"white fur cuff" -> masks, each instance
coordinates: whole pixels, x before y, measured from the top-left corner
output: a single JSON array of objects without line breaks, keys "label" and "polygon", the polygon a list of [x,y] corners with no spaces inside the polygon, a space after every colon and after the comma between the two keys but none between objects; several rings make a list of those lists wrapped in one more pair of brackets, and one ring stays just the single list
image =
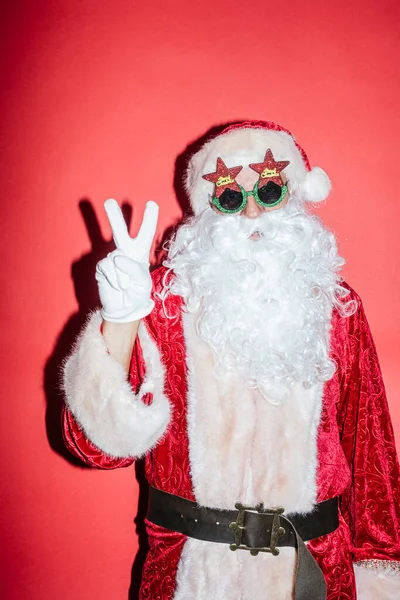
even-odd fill
[{"label": "white fur cuff", "polygon": [[368,560],[355,563],[354,568],[356,578],[357,600],[398,600],[400,597],[400,563],[395,561],[383,560]]},{"label": "white fur cuff", "polygon": [[[90,440],[105,453],[117,457],[138,457],[153,447],[165,432],[170,418],[170,408],[168,400],[163,393],[164,381],[164,372],[156,346],[141,323],[140,330],[143,336],[143,355],[146,362],[146,378],[138,394],[134,394],[121,364],[109,354],[103,337],[100,331],[101,319],[98,311],[91,316],[76,342],[71,354],[64,364],[63,373],[63,387],[68,407]],[[141,399],[148,392],[154,393],[152,405],[145,405]]]}]

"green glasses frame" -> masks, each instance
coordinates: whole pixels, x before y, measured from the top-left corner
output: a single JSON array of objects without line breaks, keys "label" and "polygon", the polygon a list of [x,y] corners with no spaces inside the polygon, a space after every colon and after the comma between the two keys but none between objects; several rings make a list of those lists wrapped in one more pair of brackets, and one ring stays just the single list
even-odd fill
[{"label": "green glasses frame", "polygon": [[258,204],[263,207],[272,207],[276,206],[282,202],[285,196],[288,191],[288,187],[284,184],[281,189],[281,194],[279,198],[273,203],[265,203],[259,198],[258,191],[258,187],[259,181],[257,181],[253,189],[247,192],[240,184],[238,184],[242,194],[243,199],[241,205],[236,209],[227,209],[222,207],[217,197],[212,197],[212,204],[222,212],[228,214],[233,214],[239,212],[243,210],[247,203],[247,199],[249,196],[253,196]]}]

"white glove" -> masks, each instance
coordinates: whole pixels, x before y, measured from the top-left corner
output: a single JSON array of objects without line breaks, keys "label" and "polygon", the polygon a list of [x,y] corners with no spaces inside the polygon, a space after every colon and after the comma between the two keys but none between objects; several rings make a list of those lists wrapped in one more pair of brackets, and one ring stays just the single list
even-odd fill
[{"label": "white glove", "polygon": [[149,268],[149,256],[156,228],[159,208],[155,202],[149,201],[146,206],[143,221],[136,238],[131,238],[118,203],[113,199],[107,199],[104,205],[112,231],[116,249],[96,265],[96,275],[102,307],[101,314],[104,320],[117,323],[126,323],[138,320],[149,314],[154,307],[154,303],[150,298],[152,283]]}]

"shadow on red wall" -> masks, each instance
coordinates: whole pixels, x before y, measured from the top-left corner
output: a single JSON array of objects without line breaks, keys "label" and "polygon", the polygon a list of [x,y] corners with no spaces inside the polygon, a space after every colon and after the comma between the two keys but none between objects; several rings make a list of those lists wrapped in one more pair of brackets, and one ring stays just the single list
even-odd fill
[{"label": "shadow on red wall", "polygon": [[[53,450],[77,468],[88,468],[85,464],[68,452],[64,443],[61,425],[61,417],[63,405],[63,393],[61,387],[61,366],[70,352],[76,338],[83,326],[89,313],[99,307],[98,289],[94,274],[97,263],[115,248],[114,242],[103,237],[97,216],[92,203],[88,198],[82,198],[78,204],[91,244],[91,251],[74,262],[71,267],[71,275],[79,310],[69,318],[58,337],[53,351],[46,363],[44,371],[44,388],[46,399],[46,430],[49,443]],[[166,244],[183,219],[192,215],[189,201],[183,183],[184,176],[189,158],[211,137],[217,134],[230,123],[213,127],[200,138],[191,143],[176,159],[174,177],[174,188],[177,200],[184,216],[165,230],[155,250],[153,269],[161,264],[166,254]],[[139,596],[141,574],[148,547],[144,521],[147,509],[148,487],[144,472],[144,461],[136,461],[135,473],[139,488],[138,511],[134,520],[139,547],[132,566],[129,600],[137,600]],[[121,206],[129,230],[132,216],[132,206],[125,201]]]}]

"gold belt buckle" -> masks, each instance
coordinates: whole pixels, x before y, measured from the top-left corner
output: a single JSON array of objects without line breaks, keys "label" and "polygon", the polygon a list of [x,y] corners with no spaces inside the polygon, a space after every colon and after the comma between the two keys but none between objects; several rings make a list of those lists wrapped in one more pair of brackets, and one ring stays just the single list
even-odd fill
[{"label": "gold belt buckle", "polygon": [[[234,543],[230,543],[230,548],[233,552],[239,549],[250,551],[251,556],[257,556],[259,552],[266,552],[276,556],[278,555],[280,551],[277,547],[279,537],[285,534],[285,530],[280,524],[280,515],[284,512],[284,508],[278,507],[273,509],[269,508],[265,508],[263,503],[259,503],[254,507],[244,505],[239,502],[235,503],[235,508],[239,511],[236,521],[230,523],[229,528],[234,531],[235,539]],[[246,511],[251,511],[263,514],[269,514],[273,515],[270,542],[270,547],[251,548],[246,545],[241,543],[243,531],[245,530],[245,515]]]}]

